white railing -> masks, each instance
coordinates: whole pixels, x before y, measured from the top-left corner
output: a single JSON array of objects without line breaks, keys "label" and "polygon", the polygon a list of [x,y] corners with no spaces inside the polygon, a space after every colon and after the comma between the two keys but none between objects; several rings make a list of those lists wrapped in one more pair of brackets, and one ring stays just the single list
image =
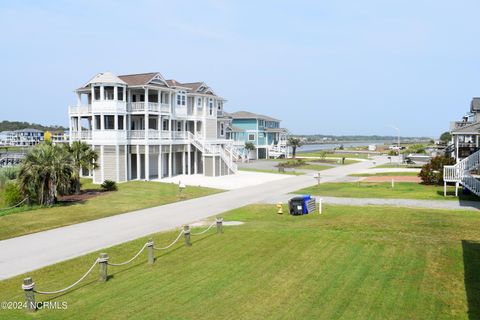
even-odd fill
[{"label": "white railing", "polygon": [[93,101],[92,106],[92,111],[97,112],[126,112],[127,110],[127,104],[125,101],[109,100],[104,100],[100,101]]},{"label": "white railing", "polygon": [[92,131],[92,139],[102,141],[100,140],[117,141],[126,140],[127,136],[126,131],[122,130],[96,130]]},{"label": "white railing", "polygon": [[471,175],[470,171],[479,167],[480,165],[480,151],[478,151],[454,165],[448,166],[444,166],[443,179],[447,182],[453,182],[460,183],[475,194],[480,196],[480,181]]},{"label": "white railing", "polygon": [[92,131],[87,131],[83,130],[85,131],[72,131],[70,134],[72,140],[91,140],[92,138]]},{"label": "white railing", "polygon": [[145,130],[131,130],[129,131],[128,132],[128,139],[145,139]]},{"label": "white railing", "polygon": [[128,106],[127,110],[130,112],[143,112],[147,110],[150,112],[160,112],[160,111],[164,112],[168,112],[168,105],[166,105],[166,109],[163,103],[162,105],[154,102],[132,102],[128,104]]},{"label": "white railing", "polygon": [[173,131],[173,139],[178,140],[183,140],[187,139],[187,133],[189,132],[183,131]]},{"label": "white railing", "polygon": [[219,155],[224,162],[226,163],[228,168],[235,174],[238,170],[238,166],[234,163],[232,153],[227,151],[219,145],[207,143],[198,135],[195,135],[190,132],[187,132],[187,137],[192,144],[204,154]]},{"label": "white railing", "polygon": [[91,105],[83,105],[79,106],[69,106],[69,113],[72,114],[82,114],[91,113],[92,109]]},{"label": "white railing", "polygon": [[160,112],[165,113],[169,113],[170,111],[170,105],[165,103],[162,103],[161,106]]}]

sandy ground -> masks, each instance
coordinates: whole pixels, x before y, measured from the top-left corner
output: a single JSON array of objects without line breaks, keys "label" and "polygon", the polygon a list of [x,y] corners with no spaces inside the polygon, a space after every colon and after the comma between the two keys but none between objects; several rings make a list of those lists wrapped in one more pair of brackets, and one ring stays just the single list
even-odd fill
[{"label": "sandy ground", "polygon": [[160,180],[156,180],[166,183],[173,183],[177,184],[181,181],[185,185],[206,187],[227,190],[232,190],[259,185],[260,184],[277,181],[285,179],[290,179],[294,177],[293,175],[277,174],[256,172],[244,171],[239,171],[234,175],[215,177],[208,177],[201,175],[182,175],[169,178],[164,178]]}]

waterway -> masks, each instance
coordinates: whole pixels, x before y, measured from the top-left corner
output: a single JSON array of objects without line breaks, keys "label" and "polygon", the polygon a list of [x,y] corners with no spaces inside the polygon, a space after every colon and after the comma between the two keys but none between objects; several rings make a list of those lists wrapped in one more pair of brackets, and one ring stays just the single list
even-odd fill
[{"label": "waterway", "polygon": [[372,145],[376,145],[378,146],[383,145],[386,143],[390,143],[392,142],[384,141],[360,141],[358,142],[335,143],[310,144],[306,145],[304,145],[296,150],[298,153],[325,150],[330,150],[337,149],[341,146],[345,147],[343,148],[362,147]]}]

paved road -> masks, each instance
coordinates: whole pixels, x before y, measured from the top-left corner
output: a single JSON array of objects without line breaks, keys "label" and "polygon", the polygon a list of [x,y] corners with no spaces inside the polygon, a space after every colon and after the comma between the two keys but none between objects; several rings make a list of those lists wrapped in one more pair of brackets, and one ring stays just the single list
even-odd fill
[{"label": "paved road", "polygon": [[[303,176],[293,176],[288,178],[251,187],[228,191],[223,193],[157,207],[123,214],[41,232],[6,240],[0,241],[0,280],[8,278],[55,263],[69,259],[157,232],[164,231],[236,208],[250,204],[262,202],[275,196],[288,193],[314,184],[315,181],[311,173]],[[322,182],[335,181],[351,173],[374,166],[373,161],[368,161],[339,167],[322,171]],[[382,158],[377,160],[377,164],[388,161]]]},{"label": "paved road", "polygon": [[[376,205],[380,205],[402,207],[425,208],[456,210],[473,210],[478,211],[480,208],[480,202],[473,201],[447,200],[427,200],[405,199],[390,199],[368,198],[358,198],[336,197],[316,197],[317,199],[322,198],[323,203],[355,206]],[[283,195],[275,196],[265,201],[265,203],[270,203],[274,204],[280,202],[286,203],[293,195],[287,195]]]}]

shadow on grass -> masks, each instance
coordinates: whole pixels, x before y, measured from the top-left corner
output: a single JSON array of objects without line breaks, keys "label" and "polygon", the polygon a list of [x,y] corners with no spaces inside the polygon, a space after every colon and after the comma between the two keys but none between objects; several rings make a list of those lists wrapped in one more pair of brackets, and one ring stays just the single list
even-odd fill
[{"label": "shadow on grass", "polygon": [[475,242],[466,240],[462,240],[464,267],[464,280],[468,306],[468,315],[469,319],[480,319],[480,242]]},{"label": "shadow on grass", "polygon": [[[461,206],[463,204],[461,203],[466,201],[470,202],[480,202],[480,197],[477,196],[471,193],[464,194],[464,192],[462,192],[462,189],[459,189],[458,196],[459,197],[457,197],[460,203]],[[446,192],[447,197],[455,197],[455,192],[453,191],[447,191],[447,194]],[[443,191],[437,190],[437,195],[444,197],[444,193]]]}]

